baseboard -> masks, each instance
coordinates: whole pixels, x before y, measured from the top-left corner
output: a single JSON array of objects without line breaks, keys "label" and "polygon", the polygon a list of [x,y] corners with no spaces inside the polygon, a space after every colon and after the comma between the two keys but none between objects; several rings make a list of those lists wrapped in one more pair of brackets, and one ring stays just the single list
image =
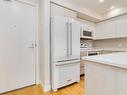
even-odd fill
[{"label": "baseboard", "polygon": [[40,80],[40,83],[44,92],[48,92],[51,91],[51,86],[49,85],[44,85]]}]

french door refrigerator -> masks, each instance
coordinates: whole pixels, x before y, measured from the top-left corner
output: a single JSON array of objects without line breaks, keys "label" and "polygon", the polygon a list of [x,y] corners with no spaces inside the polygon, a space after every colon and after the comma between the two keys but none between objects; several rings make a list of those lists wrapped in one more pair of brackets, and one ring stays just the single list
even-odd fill
[{"label": "french door refrigerator", "polygon": [[52,73],[51,71],[52,77],[51,75],[52,89],[53,91],[57,91],[57,89],[62,87],[66,86],[75,82],[79,82],[80,80],[80,24],[76,21],[72,19],[66,18],[67,17],[56,16],[51,18],[51,61]]}]

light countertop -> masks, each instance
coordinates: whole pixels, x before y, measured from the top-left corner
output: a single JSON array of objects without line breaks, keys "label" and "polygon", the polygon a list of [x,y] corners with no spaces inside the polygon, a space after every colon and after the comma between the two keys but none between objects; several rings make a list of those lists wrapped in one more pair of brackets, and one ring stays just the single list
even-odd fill
[{"label": "light countertop", "polygon": [[102,64],[114,66],[122,68],[126,68],[127,70],[127,52],[121,52],[117,53],[107,54],[94,56],[82,57],[83,60],[87,61],[96,62]]},{"label": "light countertop", "polygon": [[107,48],[99,47],[95,47],[93,48],[82,48],[79,50],[84,51],[105,51],[103,50],[108,51],[122,51],[120,52],[125,51],[126,53],[127,49],[127,48]]}]

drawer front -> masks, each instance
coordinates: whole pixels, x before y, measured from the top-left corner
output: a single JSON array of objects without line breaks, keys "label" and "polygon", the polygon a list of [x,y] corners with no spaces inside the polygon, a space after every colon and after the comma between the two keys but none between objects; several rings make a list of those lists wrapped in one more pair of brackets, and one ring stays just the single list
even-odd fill
[{"label": "drawer front", "polygon": [[87,52],[81,51],[80,53],[80,57],[87,56]]},{"label": "drawer front", "polygon": [[59,88],[62,87],[66,86],[70,84],[80,80],[80,63],[76,63],[67,65],[59,66]]},{"label": "drawer front", "polygon": [[80,63],[80,67],[84,67],[85,65],[85,61],[81,60]]}]

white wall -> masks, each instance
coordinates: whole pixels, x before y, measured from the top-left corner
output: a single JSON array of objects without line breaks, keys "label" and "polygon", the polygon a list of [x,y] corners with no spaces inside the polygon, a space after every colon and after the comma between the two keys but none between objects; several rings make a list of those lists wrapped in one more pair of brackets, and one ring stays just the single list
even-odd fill
[{"label": "white wall", "polygon": [[50,34],[49,36],[50,30],[50,0],[20,0],[22,1],[34,4],[37,4],[38,8],[39,6],[38,11],[38,31],[39,29],[37,37],[38,49],[38,56],[37,54],[38,63],[39,67],[37,71],[39,70],[38,74],[40,75],[37,75],[39,79],[38,79],[42,86],[44,91],[45,92],[50,90]]},{"label": "white wall", "polygon": [[39,5],[40,3],[40,12],[39,10],[40,14],[39,13],[40,17],[40,24],[39,22],[40,26],[40,40],[41,52],[40,56],[41,56],[40,60],[41,58],[40,71],[40,80],[42,84],[44,91],[49,91],[50,89],[50,33],[49,35],[50,31],[50,0],[40,0]]}]

